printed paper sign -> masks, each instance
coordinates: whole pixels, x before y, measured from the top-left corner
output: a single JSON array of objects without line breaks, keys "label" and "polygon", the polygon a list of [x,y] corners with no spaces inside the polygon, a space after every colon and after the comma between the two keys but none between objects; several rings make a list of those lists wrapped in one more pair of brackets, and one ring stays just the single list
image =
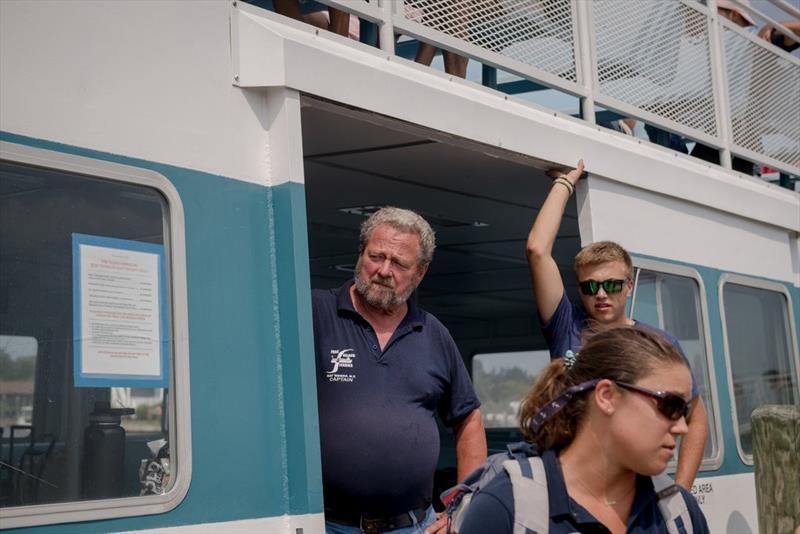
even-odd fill
[{"label": "printed paper sign", "polygon": [[79,234],[73,234],[73,286],[75,387],[168,387],[168,354],[164,268],[164,250],[162,245]]}]

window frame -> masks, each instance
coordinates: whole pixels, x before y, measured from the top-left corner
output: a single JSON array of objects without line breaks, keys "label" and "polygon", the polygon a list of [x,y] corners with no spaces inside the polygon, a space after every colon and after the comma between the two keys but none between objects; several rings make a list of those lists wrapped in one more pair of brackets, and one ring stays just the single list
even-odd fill
[{"label": "window frame", "polygon": [[[706,362],[712,406],[706,406],[707,413],[710,409],[713,414],[714,428],[709,428],[709,432],[713,432],[717,445],[717,450],[714,456],[707,458],[703,458],[699,467],[699,471],[713,471],[718,469],[722,466],[725,455],[725,447],[720,416],[720,407],[713,353],[713,346],[710,331],[709,316],[706,289],[702,275],[694,268],[656,260],[633,257],[634,277],[637,282],[640,269],[671,275],[687,277],[695,281],[698,289],[700,313],[702,321],[702,333],[704,340]],[[636,284],[632,294],[631,317],[635,311]],[[657,294],[659,308],[661,307],[660,290]]]},{"label": "window frame", "polygon": [[731,360],[724,300],[724,287],[727,283],[780,293],[785,300],[789,330],[789,340],[790,358],[794,354],[795,373],[798,386],[800,388],[800,356],[798,356],[798,341],[795,326],[791,295],[784,284],[730,273],[726,273],[720,276],[718,287],[718,294],[724,353],[726,366],[726,375],[733,429],[734,439],[739,457],[745,465],[754,466],[753,455],[746,454],[743,450],[740,436]]},{"label": "window frame", "polygon": [[178,191],[166,177],[159,173],[148,169],[7,142],[0,140],[0,160],[74,174],[107,181],[145,186],[159,192],[165,199],[167,211],[163,216],[167,228],[164,237],[167,293],[170,299],[170,314],[172,366],[170,389],[174,401],[169,412],[169,423],[175,443],[173,449],[174,483],[166,494],[10,507],[0,509],[0,520],[5,528],[12,528],[117,518],[165,513],[177,507],[187,495],[192,475],[190,390],[189,382],[188,306],[187,295],[184,210]]}]

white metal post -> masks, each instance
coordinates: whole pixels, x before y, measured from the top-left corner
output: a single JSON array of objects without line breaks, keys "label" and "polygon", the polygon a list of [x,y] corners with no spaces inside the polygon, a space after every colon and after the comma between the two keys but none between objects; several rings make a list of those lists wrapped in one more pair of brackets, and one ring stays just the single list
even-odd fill
[{"label": "white metal post", "polygon": [[275,186],[288,182],[305,183],[302,140],[301,104],[299,91],[288,87],[269,87],[266,93],[266,106],[270,128],[268,133],[269,153],[269,186]]},{"label": "white metal post", "polygon": [[724,58],[724,46],[722,36],[722,28],[718,21],[717,0],[707,0],[709,45],[709,57],[711,64],[711,69],[713,92],[716,111],[718,134],[721,142],[720,159],[720,164],[723,168],[732,169],[732,164],[731,146],[732,142],[731,113],[729,104],[727,76]]},{"label": "white metal post", "polygon": [[393,0],[380,0],[380,4],[382,16],[379,29],[379,44],[381,49],[391,55],[395,55],[395,41],[393,19]]},{"label": "white metal post", "polygon": [[595,103],[595,98],[597,83],[595,59],[595,44],[591,2],[587,2],[580,0],[572,0],[572,8],[576,15],[576,24],[573,32],[575,44],[574,51],[579,84],[586,88],[586,95],[580,99],[581,113],[583,119],[593,124],[596,122]]}]

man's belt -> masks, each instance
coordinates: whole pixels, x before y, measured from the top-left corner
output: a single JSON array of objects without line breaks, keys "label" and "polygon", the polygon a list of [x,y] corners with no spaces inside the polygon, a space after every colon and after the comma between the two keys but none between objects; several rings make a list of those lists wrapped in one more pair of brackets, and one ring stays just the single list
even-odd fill
[{"label": "man's belt", "polygon": [[325,519],[332,522],[352,526],[359,527],[361,531],[367,534],[376,534],[407,527],[416,524],[412,516],[416,519],[416,523],[422,522],[426,515],[428,506],[424,506],[395,516],[375,517],[361,514],[357,512],[352,512],[325,508]]}]

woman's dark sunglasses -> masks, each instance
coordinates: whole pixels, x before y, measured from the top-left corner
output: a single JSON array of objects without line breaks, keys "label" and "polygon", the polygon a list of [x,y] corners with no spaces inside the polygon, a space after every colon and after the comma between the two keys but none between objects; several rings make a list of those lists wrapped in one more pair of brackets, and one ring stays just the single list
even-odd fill
[{"label": "woman's dark sunglasses", "polygon": [[603,281],[589,280],[578,282],[581,293],[588,296],[592,296],[596,295],[601,287],[605,292],[607,294],[615,294],[621,292],[626,280],[622,279],[608,279]]},{"label": "woman's dark sunglasses", "polygon": [[690,403],[680,396],[674,393],[658,391],[654,391],[634,385],[622,382],[615,381],[615,384],[625,389],[645,395],[653,399],[659,412],[672,421],[676,421],[682,417],[687,418],[690,410]]}]

